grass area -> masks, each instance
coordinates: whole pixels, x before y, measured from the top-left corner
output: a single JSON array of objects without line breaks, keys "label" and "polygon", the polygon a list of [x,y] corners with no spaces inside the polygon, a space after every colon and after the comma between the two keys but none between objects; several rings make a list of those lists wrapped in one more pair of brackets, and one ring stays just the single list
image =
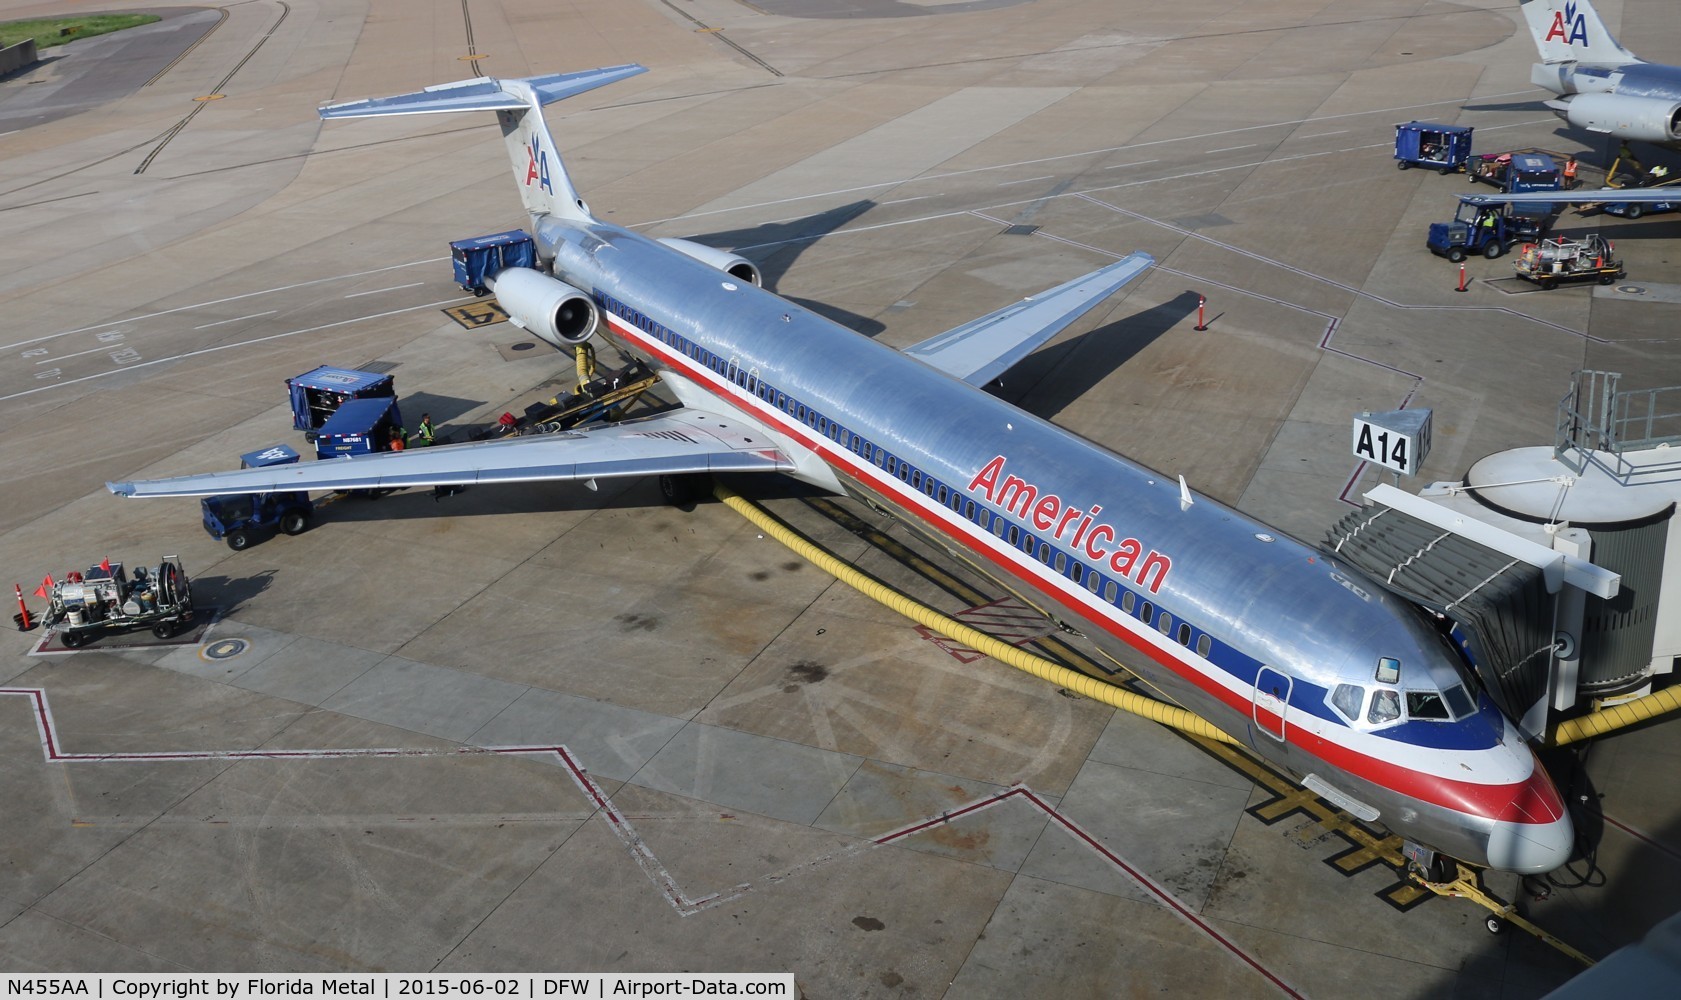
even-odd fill
[{"label": "grass area", "polygon": [[74,17],[32,19],[0,23],[0,47],[8,47],[33,36],[39,50],[67,43],[74,40],[124,29],[161,20],[158,16],[149,14],[104,14]]}]

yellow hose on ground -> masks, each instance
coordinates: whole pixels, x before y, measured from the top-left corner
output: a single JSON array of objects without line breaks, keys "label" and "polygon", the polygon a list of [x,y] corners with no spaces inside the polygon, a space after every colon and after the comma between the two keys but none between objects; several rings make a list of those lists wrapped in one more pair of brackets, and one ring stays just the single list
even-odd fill
[{"label": "yellow hose on ground", "polygon": [[1590,715],[1564,721],[1557,726],[1553,734],[1552,745],[1561,746],[1630,726],[1681,708],[1681,687],[1673,686],[1619,705],[1612,706]]},{"label": "yellow hose on ground", "polygon": [[1236,745],[1238,741],[1191,712],[1125,690],[1034,655],[941,614],[843,562],[768,513],[722,485],[716,485],[713,495],[767,534],[845,584],[907,618],[965,644],[986,655],[1032,675],[1094,700],[1205,739]]},{"label": "yellow hose on ground", "polygon": [[575,347],[575,360],[579,391],[584,392],[595,375],[596,368],[595,353],[592,346],[586,342]]}]

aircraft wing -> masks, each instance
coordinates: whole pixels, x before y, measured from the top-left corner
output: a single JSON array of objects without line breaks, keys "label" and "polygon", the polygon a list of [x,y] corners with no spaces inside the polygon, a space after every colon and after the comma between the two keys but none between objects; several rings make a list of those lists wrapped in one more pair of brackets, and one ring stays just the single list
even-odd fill
[{"label": "aircraft wing", "polygon": [[905,353],[970,384],[980,386],[995,380],[1105,298],[1155,264],[1152,256],[1137,251],[1115,263],[1001,309],[905,349]]},{"label": "aircraft wing", "polygon": [[1463,201],[1480,205],[1511,204],[1515,205],[1567,203],[1575,204],[1588,203],[1649,203],[1681,202],[1681,187],[1650,187],[1646,188],[1610,188],[1549,191],[1535,191],[1506,194],[1481,194],[1460,196]]},{"label": "aircraft wing", "polygon": [[759,431],[743,421],[687,409],[585,430],[536,434],[469,444],[439,446],[227,472],[107,484],[112,493],[126,497],[196,496],[277,491],[364,489],[585,479],[710,472],[762,472],[793,471],[794,463]]}]

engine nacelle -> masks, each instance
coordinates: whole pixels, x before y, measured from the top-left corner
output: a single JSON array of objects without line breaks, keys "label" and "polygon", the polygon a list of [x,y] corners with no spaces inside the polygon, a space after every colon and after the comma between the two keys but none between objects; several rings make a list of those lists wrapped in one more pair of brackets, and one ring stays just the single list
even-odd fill
[{"label": "engine nacelle", "polygon": [[511,322],[559,348],[565,348],[582,344],[592,336],[598,326],[599,314],[594,302],[582,291],[534,269],[514,267],[502,270],[488,282],[501,306],[508,314]]},{"label": "engine nacelle", "polygon": [[1562,116],[1572,125],[1593,131],[1613,134],[1623,138],[1658,143],[1681,141],[1681,102],[1670,99],[1597,94],[1575,94],[1565,105]]},{"label": "engine nacelle", "polygon": [[747,259],[718,249],[682,239],[662,238],[658,242],[690,257],[712,266],[754,286],[762,286],[762,276],[757,266]]}]

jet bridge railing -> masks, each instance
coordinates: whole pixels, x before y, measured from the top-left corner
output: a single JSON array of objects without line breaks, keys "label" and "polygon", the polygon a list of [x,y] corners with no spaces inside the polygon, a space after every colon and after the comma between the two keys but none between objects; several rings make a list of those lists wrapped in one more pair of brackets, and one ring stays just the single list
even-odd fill
[{"label": "jet bridge railing", "polygon": [[1636,466],[1625,459],[1625,454],[1681,444],[1681,385],[1631,391],[1618,389],[1621,373],[1583,369],[1574,373],[1570,388],[1558,404],[1556,414],[1554,455],[1560,462],[1581,473],[1591,462],[1617,479],[1626,479],[1638,471],[1642,474],[1681,471],[1681,451],[1674,461]]}]

